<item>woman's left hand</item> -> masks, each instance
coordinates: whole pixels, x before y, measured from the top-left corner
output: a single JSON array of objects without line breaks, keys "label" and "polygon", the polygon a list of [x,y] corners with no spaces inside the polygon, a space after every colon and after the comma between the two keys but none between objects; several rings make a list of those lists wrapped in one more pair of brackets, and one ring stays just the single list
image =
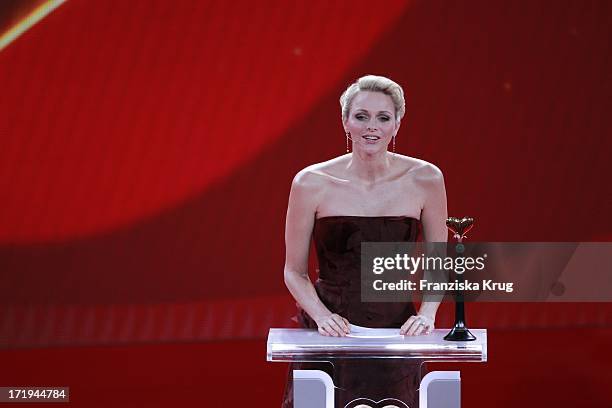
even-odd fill
[{"label": "woman's left hand", "polygon": [[400,334],[403,335],[414,336],[422,334],[428,334],[434,330],[434,319],[430,317],[423,315],[420,314],[412,316],[404,323],[400,329]]}]

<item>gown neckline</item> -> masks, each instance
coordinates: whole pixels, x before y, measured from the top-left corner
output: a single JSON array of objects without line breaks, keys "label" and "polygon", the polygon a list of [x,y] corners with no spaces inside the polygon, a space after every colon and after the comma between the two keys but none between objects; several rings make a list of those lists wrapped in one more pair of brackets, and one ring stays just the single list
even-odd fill
[{"label": "gown neckline", "polygon": [[420,219],[411,216],[403,215],[390,215],[372,216],[350,215],[329,215],[331,216],[326,216],[315,218],[315,221],[325,220],[326,219],[347,218],[370,219],[380,219],[378,218],[387,219],[412,219],[420,223]]}]

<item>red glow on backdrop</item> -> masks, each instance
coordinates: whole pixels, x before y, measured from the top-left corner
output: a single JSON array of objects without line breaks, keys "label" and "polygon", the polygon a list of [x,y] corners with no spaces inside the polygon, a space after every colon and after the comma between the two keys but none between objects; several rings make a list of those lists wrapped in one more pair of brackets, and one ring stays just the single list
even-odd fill
[{"label": "red glow on backdrop", "polygon": [[298,2],[288,8],[284,2],[267,2],[264,7],[255,3],[182,1],[129,2],[117,1],[93,2],[73,1],[56,11],[46,21],[1,55],[0,76],[12,79],[3,85],[0,126],[4,147],[0,151],[0,184],[3,188],[3,209],[0,213],[0,242],[52,241],[105,232],[157,214],[199,194],[282,137],[288,128],[304,117],[353,64],[363,56],[407,6],[403,1],[386,2],[385,13],[372,14],[367,8],[324,2]]}]

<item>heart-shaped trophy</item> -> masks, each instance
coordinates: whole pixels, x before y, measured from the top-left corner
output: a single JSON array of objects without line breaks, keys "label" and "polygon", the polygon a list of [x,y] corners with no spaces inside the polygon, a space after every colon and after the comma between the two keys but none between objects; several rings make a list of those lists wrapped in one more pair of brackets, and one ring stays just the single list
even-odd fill
[{"label": "heart-shaped trophy", "polygon": [[[476,339],[466,326],[465,319],[465,309],[463,292],[458,289],[455,293],[455,322],[454,326],[444,339],[448,341],[472,341]],[[449,217],[446,221],[447,228],[453,233],[453,237],[458,241],[456,248],[458,254],[464,251],[462,242],[466,235],[474,226],[474,219],[470,217],[464,217],[461,219],[453,217]],[[460,287],[464,281],[463,274],[456,274]]]},{"label": "heart-shaped trophy", "polygon": [[461,219],[454,217],[450,217],[446,219],[446,224],[449,230],[454,234],[453,237],[457,239],[460,244],[465,237],[467,233],[473,228],[474,224],[474,219],[470,217],[464,217]]}]

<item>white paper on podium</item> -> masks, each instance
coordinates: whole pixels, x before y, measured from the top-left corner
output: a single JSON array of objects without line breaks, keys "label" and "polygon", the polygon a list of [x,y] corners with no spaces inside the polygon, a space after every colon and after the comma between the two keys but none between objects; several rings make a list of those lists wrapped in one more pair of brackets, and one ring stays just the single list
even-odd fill
[{"label": "white paper on podium", "polygon": [[368,328],[350,324],[350,332],[346,337],[361,338],[392,338],[396,337],[400,338],[405,336],[399,334],[399,329],[395,328]]}]

